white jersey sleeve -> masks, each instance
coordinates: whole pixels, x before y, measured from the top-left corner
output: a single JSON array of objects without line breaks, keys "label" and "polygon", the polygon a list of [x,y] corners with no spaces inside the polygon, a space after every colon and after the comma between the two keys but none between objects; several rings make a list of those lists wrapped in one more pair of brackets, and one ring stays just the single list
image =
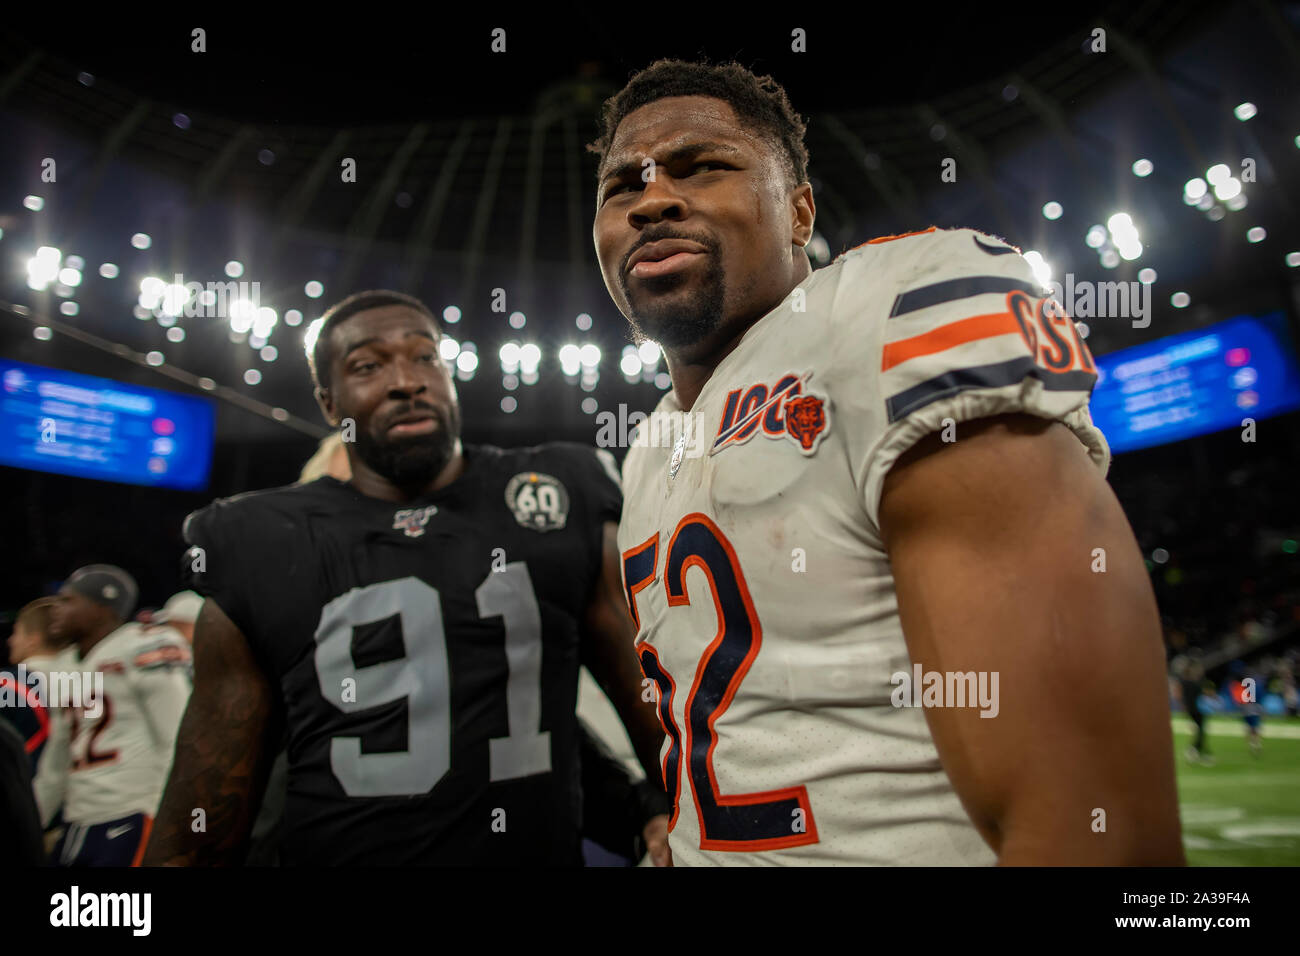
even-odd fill
[{"label": "white jersey sleeve", "polygon": [[865,420],[875,425],[852,441],[852,463],[870,522],[877,529],[884,477],[900,456],[926,434],[944,430],[978,418],[1018,412],[1063,422],[1075,433],[1104,476],[1111,456],[1103,434],[1092,424],[1086,403],[1097,378],[1093,358],[1070,318],[1035,278],[1029,263],[1018,250],[999,239],[968,229],[930,231],[888,242],[875,257],[862,257],[842,294],[862,295],[865,314],[867,302],[888,294],[888,312],[879,329],[854,329],[851,298],[838,323],[844,346],[837,353],[857,368],[864,386]]},{"label": "white jersey sleeve", "polygon": [[[57,812],[62,807],[67,786],[70,756],[70,717],[66,708],[51,700],[47,708],[49,716],[49,736],[39,759],[33,778],[33,790],[43,828],[48,828]],[[40,670],[45,674],[47,690],[51,673],[67,670],[75,666],[76,655],[74,650],[66,649],[42,663]]]}]

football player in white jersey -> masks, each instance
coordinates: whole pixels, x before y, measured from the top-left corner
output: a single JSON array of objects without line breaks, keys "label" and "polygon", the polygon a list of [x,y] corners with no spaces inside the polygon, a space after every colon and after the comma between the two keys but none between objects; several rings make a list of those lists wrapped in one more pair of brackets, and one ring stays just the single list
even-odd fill
[{"label": "football player in white jersey", "polygon": [[1046,297],[1018,249],[970,229],[930,229],[862,244],[815,273],[806,252],[816,215],[801,122],[780,86],[739,66],[662,61],[633,77],[605,106],[593,240],[608,291],[637,334],[662,345],[673,385],[631,446],[622,472],[625,501],[619,533],[626,592],[645,676],[657,686],[667,790],[677,796],[669,844],[676,864],[1183,864],[1158,615],[1136,540],[1105,478],[1110,450],[1087,413],[1095,366],[1072,321]]},{"label": "football player in white jersey", "polygon": [[112,565],[88,565],[73,573],[61,588],[51,614],[51,637],[75,642],[75,650],[58,658],[58,664],[79,676],[63,686],[78,685],[80,701],[62,702],[70,725],[65,752],[57,758],[64,777],[55,788],[38,780],[45,825],[61,801],[66,828],[51,856],[61,866],[125,866],[139,863],[171,764],[178,726],[190,693],[189,648],[179,632],[162,626],[146,633],[139,623],[128,621],[139,591],[129,573]]}]

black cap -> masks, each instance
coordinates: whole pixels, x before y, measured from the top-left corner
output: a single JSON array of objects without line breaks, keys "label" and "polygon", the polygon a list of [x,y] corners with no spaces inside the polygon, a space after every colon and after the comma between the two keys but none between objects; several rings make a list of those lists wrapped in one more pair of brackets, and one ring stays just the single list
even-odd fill
[{"label": "black cap", "polygon": [[138,586],[131,575],[120,567],[104,564],[97,564],[83,567],[73,572],[64,584],[67,588],[113,610],[118,618],[124,620],[128,619],[134,610],[138,599]]}]

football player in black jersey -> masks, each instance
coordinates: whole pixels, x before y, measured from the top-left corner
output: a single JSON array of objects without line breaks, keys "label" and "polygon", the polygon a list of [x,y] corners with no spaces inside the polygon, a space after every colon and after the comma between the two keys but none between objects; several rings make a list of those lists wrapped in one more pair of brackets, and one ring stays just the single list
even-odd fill
[{"label": "football player in black jersey", "polygon": [[192,586],[207,597],[194,639],[195,683],[145,864],[239,863],[281,730],[288,732],[289,781],[281,856],[286,864],[580,864],[581,789],[575,704],[579,665],[585,663],[618,710],[650,780],[658,781],[662,729],[652,706],[644,705],[615,537],[622,502],[611,457],[578,444],[556,443],[515,450],[461,444],[457,392],[438,351],[439,325],[422,302],[394,292],[353,295],[327,312],[311,357],[319,402],[329,422],[349,434],[350,483],[331,478],[219,500],[186,519]]}]

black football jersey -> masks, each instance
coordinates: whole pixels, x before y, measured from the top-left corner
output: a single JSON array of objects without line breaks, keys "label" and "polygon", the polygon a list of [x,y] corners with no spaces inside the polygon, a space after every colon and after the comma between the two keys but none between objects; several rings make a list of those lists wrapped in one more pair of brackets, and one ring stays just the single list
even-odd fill
[{"label": "black football jersey", "polygon": [[621,500],[612,456],[577,444],[555,443],[524,449],[464,446],[465,470],[453,484],[403,505],[371,498],[332,478],[219,500],[187,518],[185,532],[193,588],[215,601],[243,633],[284,700],[289,770],[282,853],[285,864],[552,864],[581,864],[581,799],[576,707],[580,624],[600,574],[603,522],[619,520]]}]

